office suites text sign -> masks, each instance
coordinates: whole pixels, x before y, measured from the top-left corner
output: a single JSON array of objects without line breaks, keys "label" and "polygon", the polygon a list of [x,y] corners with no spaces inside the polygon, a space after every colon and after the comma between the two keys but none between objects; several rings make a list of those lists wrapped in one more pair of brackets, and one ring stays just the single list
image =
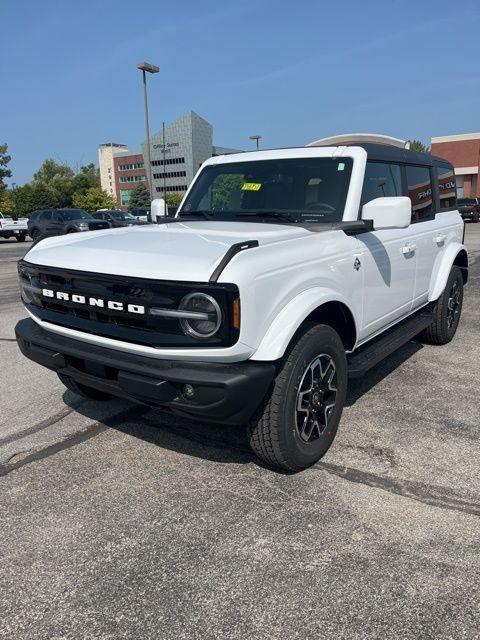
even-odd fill
[{"label": "office suites text sign", "polygon": [[156,144],[152,145],[152,146],[154,150],[159,150],[163,153],[171,153],[172,149],[180,146],[181,145],[177,142],[170,142],[165,145],[161,144]]}]

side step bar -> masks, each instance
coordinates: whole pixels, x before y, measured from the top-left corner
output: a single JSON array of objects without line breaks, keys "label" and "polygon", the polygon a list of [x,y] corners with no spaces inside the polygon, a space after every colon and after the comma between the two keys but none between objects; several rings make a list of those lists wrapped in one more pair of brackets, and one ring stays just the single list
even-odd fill
[{"label": "side step bar", "polygon": [[360,347],[348,357],[348,372],[350,378],[356,378],[360,377],[369,369],[412,339],[433,322],[433,311],[422,311],[404,320],[383,333],[379,336]]}]

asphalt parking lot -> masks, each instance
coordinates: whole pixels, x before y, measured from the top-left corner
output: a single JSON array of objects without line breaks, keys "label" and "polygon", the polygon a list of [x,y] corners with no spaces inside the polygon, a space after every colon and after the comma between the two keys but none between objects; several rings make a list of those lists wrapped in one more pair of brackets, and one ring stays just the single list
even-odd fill
[{"label": "asphalt parking lot", "polygon": [[461,324],[454,342],[442,348],[411,342],[361,380],[352,384],[337,439],[323,461],[300,475],[284,475],[261,467],[250,454],[241,429],[194,423],[123,402],[98,403],[80,399],[64,388],[56,376],[22,357],[14,340],[14,324],[25,315],[19,300],[15,262],[29,246],[0,240],[0,516],[0,638],[33,639],[215,639],[441,639],[480,638],[480,402],[478,390],[480,367],[480,225],[469,225],[466,233],[471,269]]}]

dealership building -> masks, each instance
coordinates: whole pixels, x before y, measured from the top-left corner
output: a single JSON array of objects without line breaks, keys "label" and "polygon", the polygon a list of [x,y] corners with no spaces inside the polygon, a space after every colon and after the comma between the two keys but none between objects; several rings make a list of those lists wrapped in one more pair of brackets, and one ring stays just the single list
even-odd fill
[{"label": "dealership building", "polygon": [[[237,152],[235,149],[213,146],[213,126],[193,111],[191,111],[152,136],[150,140],[154,194],[161,198],[162,193],[175,192],[185,192],[201,164],[211,156]],[[141,145],[142,151],[132,152],[124,145],[112,142],[101,144],[99,148],[99,160],[101,185],[104,190],[115,197],[120,206],[127,206],[131,196],[131,191],[140,182],[147,182],[147,171],[144,159],[148,153],[145,140]]]},{"label": "dealership building", "polygon": [[431,154],[442,157],[448,160],[454,166],[457,188],[457,193],[458,197],[480,197],[480,186],[478,178],[480,165],[480,133],[463,134],[434,137],[431,140]]}]

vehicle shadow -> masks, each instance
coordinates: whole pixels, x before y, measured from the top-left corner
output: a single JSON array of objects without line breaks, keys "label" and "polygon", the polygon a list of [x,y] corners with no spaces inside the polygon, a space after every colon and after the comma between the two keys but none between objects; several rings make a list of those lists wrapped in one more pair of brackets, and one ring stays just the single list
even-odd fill
[{"label": "vehicle shadow", "polygon": [[64,391],[63,401],[77,412],[98,424],[163,448],[179,453],[221,463],[247,464],[254,459],[249,447],[244,427],[193,421],[188,418],[180,417],[165,411],[143,405],[138,405],[122,400],[116,400],[101,402],[87,400],[78,407],[78,397],[70,391]]},{"label": "vehicle shadow", "polygon": [[[206,460],[225,463],[247,464],[253,462],[258,465],[267,468],[253,456],[249,447],[245,427],[198,422],[150,407],[131,403],[120,399],[105,402],[87,401],[78,404],[78,396],[67,390],[63,394],[64,402],[77,412],[94,421],[95,424],[107,427],[165,449]],[[409,342],[358,380],[350,380],[346,404],[350,406],[423,347],[421,343]]]},{"label": "vehicle shadow", "polygon": [[368,371],[363,377],[356,379],[350,379],[349,382],[346,402],[346,406],[351,406],[360,398],[374,387],[391,373],[423,348],[423,344],[419,341],[412,340],[401,347]]}]

